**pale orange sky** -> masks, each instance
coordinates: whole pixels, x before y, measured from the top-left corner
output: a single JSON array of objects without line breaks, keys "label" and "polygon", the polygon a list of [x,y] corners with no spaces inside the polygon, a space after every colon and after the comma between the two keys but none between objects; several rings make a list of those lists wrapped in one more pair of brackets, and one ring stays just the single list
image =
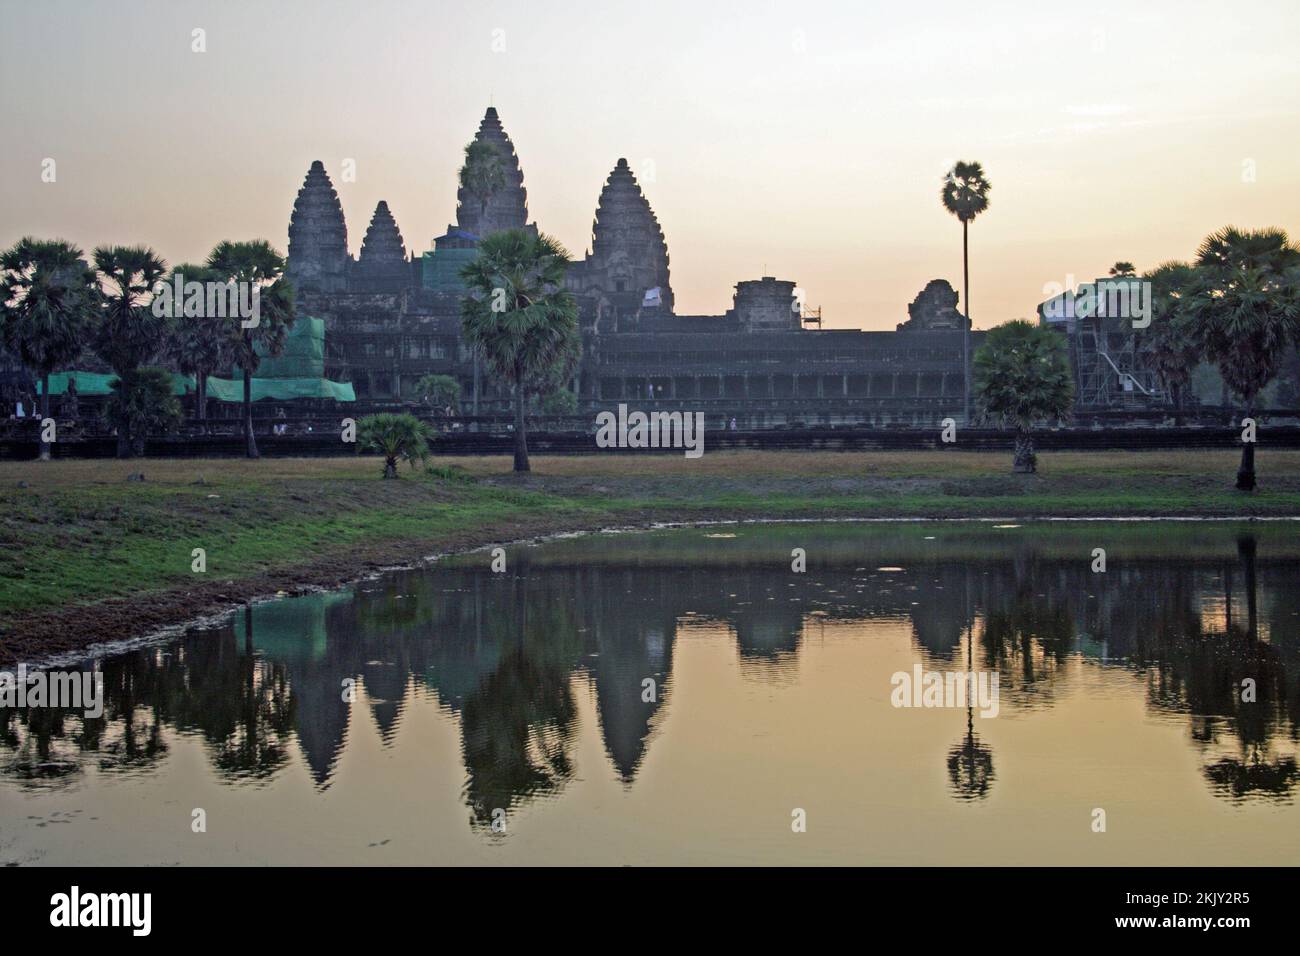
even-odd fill
[{"label": "pale orange sky", "polygon": [[[972,316],[981,328],[1031,314],[1047,283],[1092,278],[1120,258],[1146,269],[1168,258],[1188,258],[1204,235],[1224,225],[1280,226],[1300,235],[1300,3],[1003,3],[575,2],[103,2],[0,0],[0,100],[7,134],[0,155],[0,244],[27,234],[66,238],[88,249],[99,243],[147,242],[172,262],[200,259],[218,240],[265,237],[283,250],[294,197],[312,159],[322,159],[340,191],[355,255],[377,200],[387,199],[410,250],[421,251],[454,220],[456,167],[490,97],[521,156],[532,220],[582,255],[602,182],[620,156],[636,171],[667,235],[678,313],[718,313],[729,307],[734,282],[767,274],[797,281],[831,326],[888,329],[906,318],[906,305],[931,277],[961,283],[960,225],[938,204],[940,177],[954,159],[980,160],[993,184],[991,209],[972,225]],[[191,52],[193,29],[206,30],[206,53]],[[341,182],[343,159],[356,160],[356,182]],[[56,182],[41,182],[44,159],[56,160]]]}]

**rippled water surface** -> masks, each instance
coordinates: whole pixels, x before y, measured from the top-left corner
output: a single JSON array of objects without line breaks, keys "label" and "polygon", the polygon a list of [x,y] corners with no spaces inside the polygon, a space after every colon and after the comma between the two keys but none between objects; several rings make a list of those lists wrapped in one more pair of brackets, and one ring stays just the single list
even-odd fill
[{"label": "rippled water surface", "polygon": [[[488,551],[366,582],[344,591],[261,604],[171,642],[98,660],[109,696],[103,719],[41,710],[0,710],[0,863],[893,863],[1278,864],[1300,859],[1297,740],[1300,717],[1300,537],[1294,524],[861,524],[733,525],[591,536],[509,548],[504,573],[493,573]],[[922,671],[996,674],[999,697],[996,717],[968,707],[894,707],[892,677]],[[194,809],[206,812],[207,832],[191,832]],[[796,548],[806,553],[807,571],[792,571]],[[1094,572],[1095,548],[1105,549],[1106,572]]]}]

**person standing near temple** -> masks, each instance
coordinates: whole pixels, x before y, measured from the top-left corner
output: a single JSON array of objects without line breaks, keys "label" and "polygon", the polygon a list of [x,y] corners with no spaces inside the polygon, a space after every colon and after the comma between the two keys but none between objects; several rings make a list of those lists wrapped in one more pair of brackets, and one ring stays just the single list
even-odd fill
[{"label": "person standing near temple", "polygon": [[65,419],[75,421],[79,416],[79,398],[75,377],[69,376],[66,389],[60,405],[60,416]]}]

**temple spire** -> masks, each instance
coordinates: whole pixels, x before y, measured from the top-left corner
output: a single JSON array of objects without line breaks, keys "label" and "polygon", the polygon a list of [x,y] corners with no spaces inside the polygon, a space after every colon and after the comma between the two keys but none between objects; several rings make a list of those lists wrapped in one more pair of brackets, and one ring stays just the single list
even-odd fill
[{"label": "temple spire", "polygon": [[658,306],[670,312],[674,306],[670,283],[668,250],[662,229],[625,158],[620,158],[607,179],[600,196],[593,226],[592,245],[581,272],[584,290],[595,288],[607,293],[635,294],[650,300],[655,297],[646,295],[656,289]]},{"label": "temple spire", "polygon": [[322,163],[318,160],[313,162],[297,195],[288,230],[288,273],[299,290],[337,291],[344,288],[349,264],[346,224],[338,196]]},{"label": "temple spire", "polygon": [[481,238],[494,232],[514,228],[524,228],[527,224],[527,195],[524,187],[522,170],[512,142],[504,130],[495,107],[489,105],[475,137],[475,143],[487,143],[495,151],[501,174],[499,183],[488,195],[477,194],[462,181],[457,193],[457,227]]},{"label": "temple spire", "polygon": [[403,239],[386,202],[381,200],[377,205],[363,241],[358,260],[358,269],[367,272],[402,273],[408,268],[407,257]]}]

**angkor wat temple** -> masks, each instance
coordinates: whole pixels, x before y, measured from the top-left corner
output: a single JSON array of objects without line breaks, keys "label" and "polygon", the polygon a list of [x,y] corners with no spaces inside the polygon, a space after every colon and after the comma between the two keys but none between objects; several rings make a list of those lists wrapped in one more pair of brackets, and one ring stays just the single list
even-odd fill
[{"label": "angkor wat temple", "polygon": [[[794,282],[768,276],[736,283],[733,307],[723,315],[683,315],[675,313],[666,238],[627,161],[619,158],[598,197],[590,249],[570,267],[566,282],[579,303],[584,353],[573,388],[584,413],[630,401],[642,406],[687,404],[716,420],[734,417],[750,427],[801,423],[929,424],[962,413],[962,316],[951,284],[933,279],[908,307],[908,318],[892,332],[820,329],[820,319],[805,315]],[[313,163],[298,194],[289,227],[289,273],[299,292],[299,312],[326,321],[326,377],[351,381],[361,401],[416,400],[415,384],[426,373],[448,373],[462,382],[464,412],[485,414],[504,407],[508,397],[480,374],[460,335],[461,266],[474,256],[478,238],[506,228],[537,228],[528,222],[527,194],[518,157],[494,107],[487,110],[476,136],[496,149],[503,163],[505,185],[484,202],[460,188],[455,220],[424,254],[410,254],[388,204],[378,202],[357,257],[350,256],[342,205],[322,163]],[[972,333],[972,350],[982,334]]]}]

